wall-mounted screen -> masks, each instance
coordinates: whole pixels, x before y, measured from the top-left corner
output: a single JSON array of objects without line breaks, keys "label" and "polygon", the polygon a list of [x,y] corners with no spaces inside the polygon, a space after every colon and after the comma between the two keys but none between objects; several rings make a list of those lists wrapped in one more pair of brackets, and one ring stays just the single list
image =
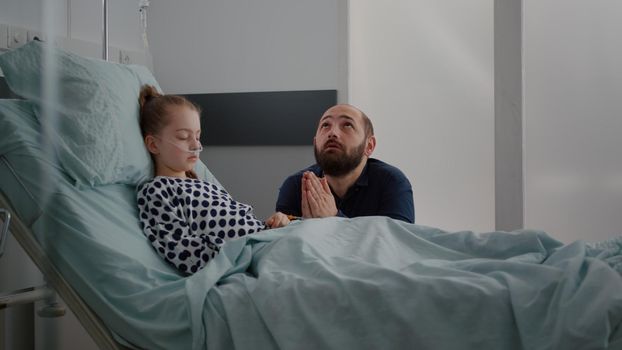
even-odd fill
[{"label": "wall-mounted screen", "polygon": [[202,133],[201,142],[205,145],[311,145],[319,119],[328,108],[336,104],[337,96],[337,90],[315,90],[309,91],[250,92],[236,93],[189,94],[184,96],[200,106],[202,110]]}]

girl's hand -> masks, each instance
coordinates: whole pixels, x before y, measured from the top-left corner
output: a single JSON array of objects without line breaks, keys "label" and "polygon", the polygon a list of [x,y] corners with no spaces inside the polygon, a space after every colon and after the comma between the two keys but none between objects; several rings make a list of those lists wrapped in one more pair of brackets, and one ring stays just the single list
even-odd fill
[{"label": "girl's hand", "polygon": [[271,229],[276,228],[283,227],[289,224],[290,220],[287,215],[284,214],[280,212],[276,212],[265,221],[267,228]]}]

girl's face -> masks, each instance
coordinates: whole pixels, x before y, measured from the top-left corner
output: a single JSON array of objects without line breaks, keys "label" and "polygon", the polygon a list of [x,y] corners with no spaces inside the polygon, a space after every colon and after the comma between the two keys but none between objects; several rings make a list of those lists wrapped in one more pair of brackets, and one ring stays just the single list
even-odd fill
[{"label": "girl's face", "polygon": [[201,131],[199,114],[194,110],[186,106],[174,106],[167,109],[169,123],[162,129],[158,135],[148,135],[145,139],[148,150],[153,154],[155,163],[155,176],[165,176],[186,177],[186,171],[192,170],[196,162],[199,158],[198,155],[187,151],[194,150],[201,148],[200,139],[200,135]]}]

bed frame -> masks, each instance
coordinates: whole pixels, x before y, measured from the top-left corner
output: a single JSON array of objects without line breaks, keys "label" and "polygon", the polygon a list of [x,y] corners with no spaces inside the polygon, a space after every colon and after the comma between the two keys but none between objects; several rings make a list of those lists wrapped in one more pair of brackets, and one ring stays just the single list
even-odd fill
[{"label": "bed frame", "polygon": [[[124,350],[129,348],[116,341],[112,334],[97,315],[91,310],[64,278],[51,261],[41,247],[32,233],[16,214],[6,198],[0,192],[0,208],[5,215],[0,222],[0,233],[10,231],[20,245],[26,252],[45,277],[47,284],[43,286],[27,288],[0,295],[0,313],[5,308],[16,305],[32,303],[41,299],[46,303],[38,312],[39,316],[46,317],[56,317],[64,315],[65,311],[56,301],[56,292],[62,298],[100,349]],[[3,335],[4,328],[0,328],[0,339],[6,339]],[[7,237],[0,236],[0,240],[4,241]],[[4,345],[0,343],[0,350]],[[0,241],[0,246],[4,243]],[[0,318],[4,315],[0,314]]]}]

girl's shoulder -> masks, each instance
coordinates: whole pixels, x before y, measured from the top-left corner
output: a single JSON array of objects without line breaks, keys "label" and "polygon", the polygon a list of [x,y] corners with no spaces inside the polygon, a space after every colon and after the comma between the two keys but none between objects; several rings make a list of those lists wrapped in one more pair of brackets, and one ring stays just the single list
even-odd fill
[{"label": "girl's shoulder", "polygon": [[175,177],[161,176],[157,176],[141,184],[137,187],[137,191],[139,192],[148,190],[152,188],[162,188],[166,186],[179,185],[185,183],[187,179]]},{"label": "girl's shoulder", "polygon": [[212,183],[200,179],[186,178],[163,176],[157,176],[152,179],[144,183],[137,188],[137,191],[144,194],[162,191],[167,188],[174,188],[181,187],[185,189],[190,188],[203,189],[203,190],[226,193],[227,191]]},{"label": "girl's shoulder", "polygon": [[165,186],[182,186],[203,185],[212,186],[212,184],[206,181],[199,179],[189,178],[185,178],[166,176],[157,176],[152,179],[148,181],[143,184],[143,188],[147,188],[152,187],[161,188]]}]

